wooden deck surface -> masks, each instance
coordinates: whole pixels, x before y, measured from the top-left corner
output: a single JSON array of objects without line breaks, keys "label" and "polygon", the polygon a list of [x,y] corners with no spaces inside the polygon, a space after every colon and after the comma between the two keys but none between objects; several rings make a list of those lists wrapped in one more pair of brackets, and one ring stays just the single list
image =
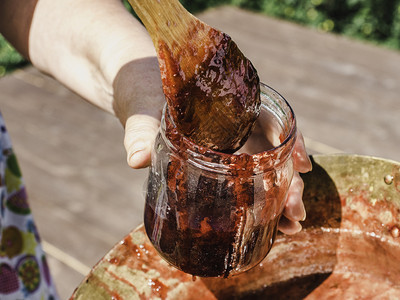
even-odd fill
[{"label": "wooden deck surface", "polygon": [[[143,187],[148,170],[131,170],[126,164],[122,127],[114,117],[93,107],[53,80],[28,67],[17,71],[0,80],[0,107],[12,139],[26,183],[31,204],[57,286],[62,299],[68,298],[90,268],[116,243],[126,234],[141,223],[144,202]],[[309,153],[325,153],[344,152],[376,156],[400,161],[400,53],[310,29],[230,7],[223,7],[205,12],[198,16],[205,22],[229,34],[258,70],[261,80],[276,89],[293,105],[298,121],[298,126],[304,134]]]}]

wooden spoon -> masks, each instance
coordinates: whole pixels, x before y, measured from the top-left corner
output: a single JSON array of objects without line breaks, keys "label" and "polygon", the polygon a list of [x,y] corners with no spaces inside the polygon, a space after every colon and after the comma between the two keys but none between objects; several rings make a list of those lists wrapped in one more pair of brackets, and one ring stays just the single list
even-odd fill
[{"label": "wooden spoon", "polygon": [[198,144],[220,151],[233,152],[242,145],[249,135],[259,112],[260,100],[259,79],[256,71],[252,64],[240,51],[237,46],[228,35],[217,30],[202,22],[191,14],[176,0],[128,0],[135,11],[146,27],[154,43],[158,56],[163,86],[170,114],[176,125],[178,130]]}]

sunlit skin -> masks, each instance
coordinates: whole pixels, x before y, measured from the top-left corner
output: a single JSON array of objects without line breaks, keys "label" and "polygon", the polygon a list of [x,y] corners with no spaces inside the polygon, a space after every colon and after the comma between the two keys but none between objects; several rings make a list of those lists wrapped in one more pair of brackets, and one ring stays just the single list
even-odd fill
[{"label": "sunlit skin", "polygon": [[[160,124],[161,110],[165,102],[156,53],[152,41],[144,27],[128,12],[119,0],[38,0],[17,1],[13,0],[1,0],[0,5],[0,32],[18,48],[32,63],[36,68],[52,76],[85,99],[104,110],[114,114],[121,122],[125,131],[124,143],[127,154],[128,164],[133,168],[143,168],[149,166],[151,149]],[[291,186],[284,214],[286,218],[279,225],[281,232],[292,234],[301,230],[300,220],[304,219],[305,213],[302,201],[302,181],[295,176]],[[306,153],[303,140],[298,133],[293,159],[296,172],[307,172],[312,168]],[[25,20],[26,22],[15,22],[15,20]]]}]

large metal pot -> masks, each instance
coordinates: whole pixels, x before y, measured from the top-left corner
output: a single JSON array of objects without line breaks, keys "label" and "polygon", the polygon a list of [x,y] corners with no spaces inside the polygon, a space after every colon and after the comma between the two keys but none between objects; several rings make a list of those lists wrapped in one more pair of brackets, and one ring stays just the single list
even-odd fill
[{"label": "large metal pot", "polygon": [[170,266],[160,258],[146,237],[142,226],[134,230],[110,251],[93,269],[77,289],[71,299],[265,299],[356,299],[368,297],[368,299],[400,299],[400,163],[377,158],[353,155],[316,155],[312,157],[313,171],[303,176],[305,184],[304,199],[308,217],[303,224],[303,231],[293,236],[279,234],[271,251],[260,265],[243,274],[228,279],[218,278],[194,278]]}]

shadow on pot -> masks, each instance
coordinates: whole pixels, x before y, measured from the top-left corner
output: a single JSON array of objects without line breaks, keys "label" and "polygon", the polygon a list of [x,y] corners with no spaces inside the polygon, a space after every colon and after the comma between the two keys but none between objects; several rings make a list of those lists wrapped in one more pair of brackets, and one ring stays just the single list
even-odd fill
[{"label": "shadow on pot", "polygon": [[302,223],[303,229],[300,233],[290,236],[279,233],[271,251],[261,264],[245,273],[226,279],[209,279],[203,278],[202,280],[218,299],[301,299],[308,295],[326,279],[332,272],[337,262],[336,251],[339,239],[339,231],[341,219],[341,204],[340,197],[334,182],[327,172],[311,157],[313,165],[313,171],[302,175],[305,185],[303,196],[308,218]]}]

